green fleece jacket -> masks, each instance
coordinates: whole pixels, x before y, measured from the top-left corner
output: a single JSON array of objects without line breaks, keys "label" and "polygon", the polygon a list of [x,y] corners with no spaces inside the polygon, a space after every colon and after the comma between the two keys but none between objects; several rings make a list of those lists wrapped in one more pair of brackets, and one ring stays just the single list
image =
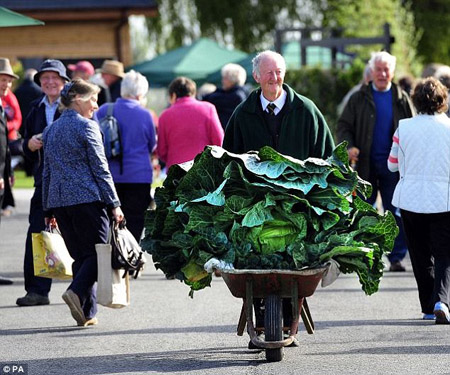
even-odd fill
[{"label": "green fleece jacket", "polygon": [[[298,94],[286,84],[282,86],[287,93],[285,105],[286,111],[282,121],[279,135],[277,152],[302,160],[310,157],[325,158],[331,155],[334,148],[334,143],[332,135],[322,114],[313,102],[307,98]],[[267,145],[275,148],[269,127],[264,118],[260,99],[261,89],[257,89],[251,93],[247,99],[236,108],[226,127],[223,148],[234,153],[243,153],[253,150],[257,151],[262,147]]]}]

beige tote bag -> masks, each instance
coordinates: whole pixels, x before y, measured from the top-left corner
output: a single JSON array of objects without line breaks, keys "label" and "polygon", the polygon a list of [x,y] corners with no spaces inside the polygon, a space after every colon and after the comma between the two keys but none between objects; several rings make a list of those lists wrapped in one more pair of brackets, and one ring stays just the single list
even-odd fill
[{"label": "beige tote bag", "polygon": [[97,291],[97,303],[106,307],[115,308],[120,308],[128,306],[130,303],[130,290],[128,273],[124,279],[125,269],[114,270],[111,265],[111,255],[112,249],[110,244],[96,244],[96,248],[98,264]]}]

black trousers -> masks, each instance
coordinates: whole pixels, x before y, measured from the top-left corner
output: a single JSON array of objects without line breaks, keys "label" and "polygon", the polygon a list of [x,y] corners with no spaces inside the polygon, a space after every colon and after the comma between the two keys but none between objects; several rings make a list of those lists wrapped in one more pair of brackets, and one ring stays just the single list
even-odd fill
[{"label": "black trousers", "polygon": [[128,229],[133,235],[138,242],[140,242],[144,226],[144,221],[145,213],[149,206],[151,201],[150,190],[150,183],[117,183],[115,185],[117,193],[121,203],[121,208],[124,214],[126,221],[126,225]]},{"label": "black trousers", "polygon": [[36,187],[30,203],[29,226],[27,233],[25,248],[24,265],[24,273],[25,289],[27,292],[36,293],[47,297],[51,288],[52,279],[48,278],[34,276],[34,270],[32,248],[32,233],[39,233],[45,229],[44,214],[42,204],[42,187]]},{"label": "black trousers", "polygon": [[416,213],[404,210],[401,210],[402,219],[406,236],[407,243],[410,254],[414,275],[418,286],[419,298],[423,313],[432,313],[435,303],[439,301],[449,305],[450,301],[450,212],[428,214]]},{"label": "black trousers", "polygon": [[73,280],[69,287],[74,292],[78,295],[85,315],[87,319],[93,318],[97,312],[95,283],[97,280],[97,257],[95,247],[96,244],[107,243],[109,227],[109,220],[105,204],[98,202],[80,204],[71,206],[55,208],[54,213],[56,219],[67,248],[74,261],[72,265],[73,276]]},{"label": "black trousers", "polygon": [[8,206],[15,207],[15,202],[14,197],[12,192],[12,188],[10,184],[8,183],[5,184],[5,185],[3,202],[1,203],[0,207],[3,209],[7,208]]}]

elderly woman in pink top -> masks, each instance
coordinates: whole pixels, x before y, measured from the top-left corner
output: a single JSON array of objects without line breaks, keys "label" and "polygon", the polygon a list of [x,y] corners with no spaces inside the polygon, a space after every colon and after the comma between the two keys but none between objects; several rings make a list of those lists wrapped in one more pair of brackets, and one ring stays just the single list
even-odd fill
[{"label": "elderly woman in pink top", "polygon": [[171,107],[162,112],[159,119],[157,149],[159,158],[166,163],[167,169],[174,164],[178,164],[194,159],[197,154],[203,151],[204,147],[208,145],[216,145],[221,146],[224,134],[215,106],[210,103],[196,100],[196,83],[185,77],[178,77],[172,81],[169,87],[169,92]]}]

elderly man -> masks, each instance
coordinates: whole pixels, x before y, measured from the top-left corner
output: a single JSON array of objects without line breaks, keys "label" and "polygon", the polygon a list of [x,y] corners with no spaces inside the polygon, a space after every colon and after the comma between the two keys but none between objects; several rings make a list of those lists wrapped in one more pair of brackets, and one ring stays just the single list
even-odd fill
[{"label": "elderly man", "polygon": [[[10,154],[8,146],[8,133],[7,120],[4,109],[2,106],[0,100],[0,207],[4,197],[5,191],[9,184],[11,164]],[[12,70],[9,60],[6,58],[0,58],[0,99],[6,96],[11,89],[13,80],[19,78]],[[5,285],[12,284],[11,280],[0,276],[0,285]]]},{"label": "elderly man", "polygon": [[51,279],[34,276],[31,233],[40,233],[45,227],[42,200],[43,147],[42,138],[42,133],[44,129],[60,116],[59,108],[60,100],[60,93],[64,86],[65,82],[70,80],[66,74],[66,69],[61,61],[49,59],[43,62],[33,80],[42,88],[44,95],[32,103],[32,107],[25,121],[23,149],[25,156],[33,162],[33,173],[35,190],[30,204],[29,225],[26,242],[24,265],[24,273],[26,296],[17,299],[16,304],[20,306],[45,305],[49,304],[48,296],[51,286]]},{"label": "elderly man", "polygon": [[[265,51],[258,54],[253,60],[253,76],[260,88],[252,92],[247,99],[238,106],[229,121],[226,129],[223,146],[227,150],[234,153],[242,153],[252,150],[258,150],[264,146],[270,146],[281,153],[303,160],[309,157],[325,158],[331,155],[334,145],[332,135],[322,114],[311,100],[297,93],[284,82],[286,67],[284,57],[272,51]],[[292,318],[292,310],[290,299],[283,299],[283,326],[290,326]],[[264,314],[262,310],[263,301],[255,298],[256,327],[264,326]],[[250,341],[249,348],[255,348],[254,344]],[[293,345],[298,345],[295,340]]]},{"label": "elderly man", "polygon": [[124,68],[123,63],[115,60],[105,60],[102,65],[102,67],[98,70],[101,74],[102,79],[104,84],[101,88],[101,90],[98,96],[98,105],[100,106],[106,102],[114,102],[122,95],[120,94],[121,88],[121,83],[124,76]]},{"label": "elderly man", "polygon": [[247,75],[244,68],[237,64],[229,63],[222,67],[221,71],[222,81],[222,87],[217,89],[213,92],[203,97],[203,100],[207,101],[215,105],[222,127],[225,128],[234,110],[240,103],[246,99],[247,93],[243,86],[245,83]]},{"label": "elderly man", "polygon": [[311,157],[325,158],[331,155],[334,145],[331,133],[322,114],[313,102],[307,98],[298,94],[283,81],[286,71],[284,58],[277,53],[270,51],[263,51],[253,59],[253,77],[260,86],[258,90],[253,91],[246,100],[237,107],[229,121],[226,129],[223,147],[228,150],[235,153],[242,153],[252,150],[258,150],[264,146],[270,146],[282,153],[302,160]]},{"label": "elderly man", "polygon": [[406,244],[399,214],[393,206],[391,202],[394,190],[399,178],[398,173],[391,173],[386,166],[392,142],[392,137],[400,119],[412,117],[414,113],[414,108],[408,95],[392,82],[396,63],[396,58],[387,52],[377,52],[372,54],[369,64],[372,72],[372,81],[368,84],[364,84],[361,89],[351,96],[337,124],[337,137],[339,142],[347,140],[349,159],[363,179],[367,180],[373,185],[373,194],[367,201],[374,205],[379,191],[384,209],[392,212],[400,229],[400,233],[396,239],[393,250],[388,257],[390,264],[390,270],[396,272],[406,270],[401,262],[407,251]]}]

